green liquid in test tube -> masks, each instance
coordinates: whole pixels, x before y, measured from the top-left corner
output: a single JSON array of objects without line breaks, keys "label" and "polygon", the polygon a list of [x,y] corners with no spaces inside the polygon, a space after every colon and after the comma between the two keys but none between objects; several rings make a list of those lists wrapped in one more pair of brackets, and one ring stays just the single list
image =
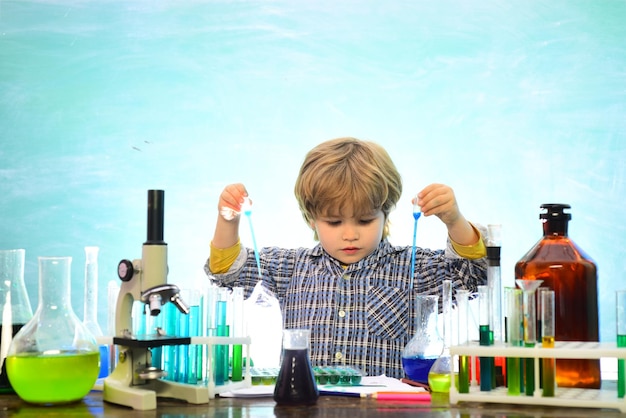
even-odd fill
[{"label": "green liquid in test tube", "polygon": [[[522,297],[522,290],[515,288],[505,288],[507,311],[507,345],[513,347],[518,347],[522,345],[522,323],[521,319]],[[521,395],[523,376],[521,373],[521,359],[514,357],[507,357],[507,391],[509,395],[517,396]]]},{"label": "green liquid in test tube", "polygon": [[[457,316],[458,320],[457,333],[458,331],[458,345],[466,345],[468,342],[468,304],[469,290],[460,289],[456,291],[456,297],[458,312]],[[459,365],[458,388],[459,393],[469,393],[470,377],[470,369],[469,365],[471,356],[463,355],[458,356]]]},{"label": "green liquid in test tube", "polygon": [[[489,287],[483,285],[478,287],[479,307],[479,344],[482,346],[487,346],[491,345],[491,331],[489,325],[490,310],[489,295]],[[480,367],[480,391],[492,391],[492,366],[493,358],[489,357],[479,357]]]},{"label": "green liquid in test tube", "polygon": [[[519,279],[515,282],[521,289],[523,293],[523,318],[524,340],[524,346],[530,348],[535,346],[536,342],[536,314],[535,291],[543,282],[543,280],[525,280]],[[527,396],[532,396],[535,389],[535,382],[534,361],[533,357],[524,359],[525,369],[525,391]]]},{"label": "green liquid in test tube", "polygon": [[[617,298],[616,308],[617,318],[617,347],[621,347],[626,348],[626,290],[621,290],[616,292]],[[622,359],[618,359],[618,398],[625,398],[626,386],[626,360]]]},{"label": "green liquid in test tube", "polygon": [[[243,337],[244,335],[243,329],[244,325],[243,315],[244,293],[244,289],[241,287],[234,287],[232,295],[233,309],[232,333],[233,337]],[[243,363],[242,344],[233,344],[232,349],[233,350],[232,357],[232,373],[231,380],[235,382],[243,380]]]},{"label": "green liquid in test tube", "polygon": [[[540,299],[542,318],[541,317],[542,331],[542,348],[554,348],[555,342],[555,336],[554,299],[555,295],[553,290],[543,290],[540,294]],[[553,358],[542,358],[541,361],[542,366],[541,370],[542,380],[542,395],[545,397],[554,397],[556,388],[556,360]]]}]

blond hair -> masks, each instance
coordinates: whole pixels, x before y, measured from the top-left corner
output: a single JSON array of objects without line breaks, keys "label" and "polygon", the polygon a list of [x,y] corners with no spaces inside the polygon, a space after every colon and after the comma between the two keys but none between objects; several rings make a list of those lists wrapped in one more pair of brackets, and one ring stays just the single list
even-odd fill
[{"label": "blond hair", "polygon": [[321,143],[308,152],[301,167],[294,189],[296,198],[305,221],[310,225],[317,217],[341,214],[347,208],[352,209],[356,217],[370,214],[374,211],[380,210],[384,213],[385,219],[383,238],[389,235],[389,213],[394,208],[402,193],[402,183],[400,175],[386,150],[376,143],[347,137],[334,139]]}]

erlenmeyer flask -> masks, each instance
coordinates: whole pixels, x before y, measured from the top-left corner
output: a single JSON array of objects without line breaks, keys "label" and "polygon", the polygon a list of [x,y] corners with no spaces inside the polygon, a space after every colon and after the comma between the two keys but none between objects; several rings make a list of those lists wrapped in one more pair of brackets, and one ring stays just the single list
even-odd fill
[{"label": "erlenmeyer flask", "polygon": [[71,306],[70,290],[71,278],[71,257],[39,257],[39,304],[32,318],[16,335],[11,344],[6,361],[9,379],[16,393],[25,401],[38,404],[60,404],[72,402],[82,399],[92,388],[98,377],[100,354],[94,337],[77,317]]},{"label": "erlenmeyer flask", "polygon": [[310,331],[303,329],[283,330],[283,348],[281,366],[275,387],[274,395],[273,396],[278,405],[312,405],[316,403],[319,397],[319,393],[308,355]]},{"label": "erlenmeyer flask", "polygon": [[442,353],[443,349],[443,340],[441,339],[437,330],[438,314],[438,296],[434,295],[416,295],[416,312],[417,320],[415,334],[405,347],[403,351],[402,358],[403,369],[408,378],[419,383],[426,385],[428,384],[428,375],[432,366]]},{"label": "erlenmeyer flask", "polygon": [[32,317],[32,311],[30,301],[24,283],[24,271],[25,249],[15,249],[13,250],[0,250],[0,364],[1,368],[0,377],[0,393],[12,393],[13,390],[7,377],[5,360],[13,338],[17,333]]}]

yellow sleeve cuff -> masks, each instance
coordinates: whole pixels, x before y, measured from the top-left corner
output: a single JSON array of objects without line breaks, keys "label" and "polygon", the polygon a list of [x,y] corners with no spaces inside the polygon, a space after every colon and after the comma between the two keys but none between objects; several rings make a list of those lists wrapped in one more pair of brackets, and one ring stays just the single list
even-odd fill
[{"label": "yellow sleeve cuff", "polygon": [[236,244],[228,248],[215,248],[212,242],[210,247],[209,268],[213,274],[221,274],[227,272],[236,260],[239,254],[241,245],[239,240]]},{"label": "yellow sleeve cuff", "polygon": [[453,247],[457,254],[462,257],[468,259],[478,259],[486,256],[486,248],[484,243],[480,232],[474,225],[470,223],[475,232],[479,237],[478,241],[476,243],[469,245],[462,245],[450,240]]}]

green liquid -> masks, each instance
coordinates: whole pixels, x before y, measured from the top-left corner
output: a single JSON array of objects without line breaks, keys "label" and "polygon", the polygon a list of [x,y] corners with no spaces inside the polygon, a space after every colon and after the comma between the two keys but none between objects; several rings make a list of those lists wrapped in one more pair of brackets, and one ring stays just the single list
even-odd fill
[{"label": "green liquid", "polygon": [[[525,392],[527,396],[533,396],[533,392],[535,388],[535,381],[534,364],[535,358],[526,358],[525,361]],[[525,342],[524,345],[526,347],[534,347],[535,344],[531,342]]]},{"label": "green liquid", "polygon": [[63,352],[53,355],[32,354],[26,353],[7,357],[7,373],[10,381],[16,393],[25,401],[38,404],[57,404],[73,402],[82,399],[92,388],[98,377],[100,366],[100,353],[96,351],[87,353]]},{"label": "green liquid", "polygon": [[510,395],[519,396],[521,392],[521,380],[520,373],[521,363],[519,358],[507,358],[507,378],[508,394]]},{"label": "green liquid", "polygon": [[231,379],[233,382],[237,382],[243,380],[243,362],[242,349],[242,345],[237,344],[232,346],[233,351],[232,358],[232,370]]},{"label": "green liquid", "polygon": [[[554,358],[542,358],[540,363],[541,367],[540,371],[542,378],[542,393],[544,397],[555,397],[556,379],[556,363]],[[554,348],[555,344],[555,338],[552,336],[544,336],[542,339],[542,346],[545,348]]]},{"label": "green liquid", "polygon": [[458,385],[457,385],[459,393],[469,393],[469,382],[470,378],[469,373],[469,363],[470,359],[469,356],[459,356],[459,368],[458,381]]},{"label": "green liquid", "polygon": [[439,374],[441,373],[428,373],[428,380],[431,391],[437,393],[449,393],[450,385],[451,384],[450,379],[450,373]]},{"label": "green liquid", "polygon": [[[618,359],[618,398],[624,398],[626,390],[626,361],[623,359]],[[626,347],[626,335],[617,335],[617,347]]]}]

